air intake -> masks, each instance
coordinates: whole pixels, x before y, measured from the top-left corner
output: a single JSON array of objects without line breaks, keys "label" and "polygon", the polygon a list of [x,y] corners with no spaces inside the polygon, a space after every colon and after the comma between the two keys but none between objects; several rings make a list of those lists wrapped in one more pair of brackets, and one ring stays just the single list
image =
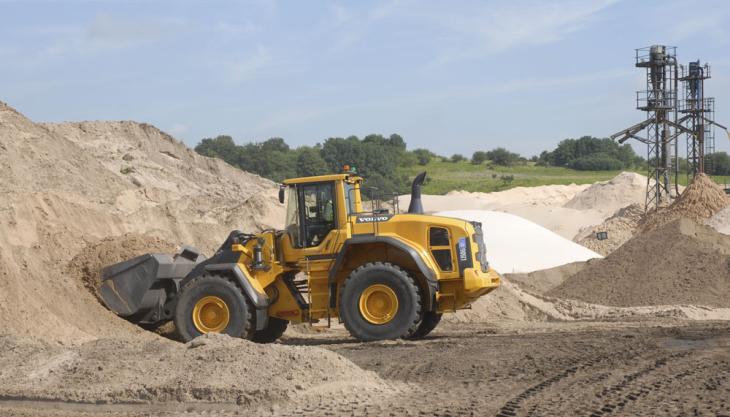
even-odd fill
[{"label": "air intake", "polygon": [[424,212],[421,199],[421,187],[425,180],[426,176],[426,172],[423,172],[416,176],[412,184],[411,191],[411,198],[408,210],[408,213],[417,214],[421,214]]}]

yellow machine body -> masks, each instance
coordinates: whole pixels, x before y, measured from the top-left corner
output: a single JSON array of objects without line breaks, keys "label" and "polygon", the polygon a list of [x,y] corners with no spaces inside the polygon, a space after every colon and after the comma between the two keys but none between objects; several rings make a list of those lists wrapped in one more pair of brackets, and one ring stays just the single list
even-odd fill
[{"label": "yellow machine body", "polygon": [[[362,178],[348,173],[286,180],[282,186],[289,194],[286,228],[282,231],[267,231],[243,245],[233,244],[231,250],[241,253],[237,265],[254,290],[269,300],[268,316],[296,323],[309,322],[338,317],[341,287],[344,281],[354,269],[371,262],[389,262],[407,271],[415,277],[424,299],[424,310],[438,313],[451,312],[468,307],[478,298],[497,288],[501,278],[486,262],[481,234],[471,222],[460,219],[420,214],[398,214],[382,211],[364,212],[360,191]],[[261,253],[260,263],[254,262],[256,247]],[[307,230],[308,223],[314,232]]]}]

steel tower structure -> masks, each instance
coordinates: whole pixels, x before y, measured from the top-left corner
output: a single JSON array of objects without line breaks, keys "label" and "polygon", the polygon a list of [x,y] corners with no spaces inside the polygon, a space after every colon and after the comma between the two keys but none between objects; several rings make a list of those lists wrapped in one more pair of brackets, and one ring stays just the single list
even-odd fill
[{"label": "steel tower structure", "polygon": [[699,59],[684,66],[680,66],[681,74],[679,79],[682,83],[682,98],[679,103],[678,112],[683,115],[678,121],[687,128],[686,137],[687,147],[688,177],[693,177],[699,173],[706,173],[713,174],[712,159],[708,157],[715,152],[715,144],[714,125],[727,131],[726,127],[714,121],[715,99],[711,97],[705,97],[704,80],[711,78],[710,68],[708,64],[701,65]]},{"label": "steel tower structure", "polygon": [[[649,47],[636,49],[635,64],[636,68],[644,68],[646,72],[646,89],[636,92],[636,109],[646,112],[646,119],[642,122],[609,136],[621,143],[633,138],[647,146],[647,186],[645,204],[645,210],[655,209],[667,204],[678,195],[676,180],[678,175],[677,156],[677,137],[680,132],[689,130],[677,123],[677,96],[679,68],[676,57],[676,48],[662,45],[654,45]],[[645,136],[638,135],[644,130]]]}]

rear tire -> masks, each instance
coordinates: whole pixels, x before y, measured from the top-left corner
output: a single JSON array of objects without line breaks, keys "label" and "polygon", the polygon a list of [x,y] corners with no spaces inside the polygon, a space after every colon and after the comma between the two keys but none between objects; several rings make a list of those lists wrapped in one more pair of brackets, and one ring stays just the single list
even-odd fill
[{"label": "rear tire", "polygon": [[187,342],[206,333],[223,333],[235,337],[248,337],[254,327],[252,317],[252,308],[248,300],[239,287],[226,277],[219,275],[204,275],[195,278],[186,284],[181,291],[175,312],[174,320],[176,329],[182,341]]},{"label": "rear tire", "polygon": [[340,291],[339,314],[345,326],[352,336],[362,341],[369,341],[400,338],[414,333],[421,321],[421,297],[415,281],[402,269],[390,263],[377,262],[366,264],[354,270],[344,282]]},{"label": "rear tire", "polygon": [[261,330],[256,331],[248,338],[252,341],[259,343],[272,343],[282,336],[288,327],[289,321],[273,317],[269,317],[267,327]]},{"label": "rear tire", "polygon": [[433,312],[425,312],[421,321],[417,329],[412,335],[405,337],[407,339],[412,340],[424,338],[426,336],[436,328],[441,319],[442,314]]}]

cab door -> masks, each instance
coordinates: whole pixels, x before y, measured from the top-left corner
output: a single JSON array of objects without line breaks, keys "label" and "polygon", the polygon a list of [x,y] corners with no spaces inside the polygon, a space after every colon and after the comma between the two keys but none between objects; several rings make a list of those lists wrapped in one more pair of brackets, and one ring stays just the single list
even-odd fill
[{"label": "cab door", "polygon": [[329,301],[328,272],[342,244],[346,238],[346,215],[343,204],[342,182],[328,181],[324,182],[298,184],[289,187],[287,206],[287,221],[286,232],[282,240],[282,252],[286,263],[296,263],[298,268],[309,274],[310,317],[314,319],[326,317]]},{"label": "cab door", "polygon": [[287,211],[287,232],[291,249],[287,260],[291,262],[296,259],[300,259],[312,254],[318,254],[331,253],[339,231],[340,216],[337,210],[338,204],[336,185],[335,181],[314,183],[298,184],[290,189]]}]

